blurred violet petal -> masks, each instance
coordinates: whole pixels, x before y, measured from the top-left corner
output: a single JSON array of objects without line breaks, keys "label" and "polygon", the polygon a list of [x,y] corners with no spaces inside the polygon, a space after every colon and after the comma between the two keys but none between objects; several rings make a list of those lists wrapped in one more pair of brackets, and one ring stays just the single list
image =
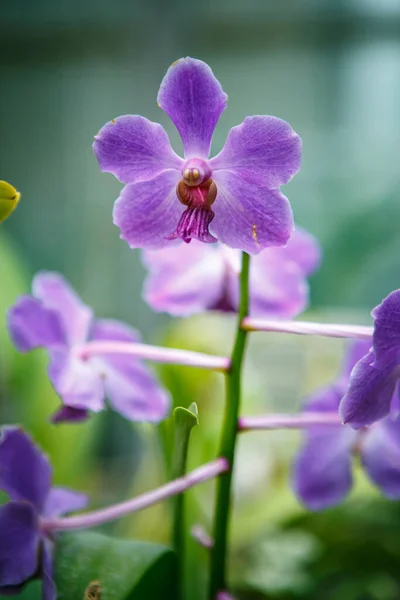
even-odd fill
[{"label": "blurred violet petal", "polygon": [[121,236],[131,247],[152,248],[160,248],[170,243],[166,238],[174,231],[184,209],[183,205],[177,200],[176,187],[179,180],[179,174],[174,171],[165,171],[152,180],[125,186],[115,204],[113,214],[114,224],[120,228]]},{"label": "blurred violet petal", "polygon": [[85,494],[61,487],[52,487],[47,497],[42,515],[47,518],[55,517],[66,513],[78,511],[86,507],[88,500],[87,496]]},{"label": "blurred violet petal", "polygon": [[374,318],[374,330],[372,343],[373,347],[375,360],[374,366],[379,367],[384,366],[391,362],[396,361],[400,366],[400,290],[396,290],[387,296],[382,303],[373,309],[372,314]]},{"label": "blurred violet petal", "polygon": [[21,352],[27,352],[38,347],[48,347],[56,345],[61,345],[65,343],[65,335],[58,315],[53,311],[46,309],[40,301],[30,296],[22,296],[9,310],[7,316],[7,324],[9,333],[12,340],[17,349]]},{"label": "blurred violet petal", "polygon": [[38,511],[42,510],[51,485],[51,468],[48,460],[32,442],[30,438],[19,427],[9,426],[1,429],[0,446],[0,489],[6,492],[12,500],[30,502]]},{"label": "blurred violet petal", "polygon": [[79,344],[86,340],[93,316],[92,310],[84,304],[76,293],[69,284],[64,277],[57,273],[51,272],[40,272],[34,278],[32,284],[33,295],[40,300],[46,308],[56,312],[63,326],[68,344]]},{"label": "blurred violet petal", "polygon": [[400,499],[400,421],[393,421],[389,417],[381,421],[372,425],[361,439],[360,446],[360,454],[363,465],[371,480],[381,489],[385,496],[392,499]]},{"label": "blurred violet petal", "polygon": [[285,245],[288,241],[293,229],[293,217],[288,199],[278,190],[270,190],[264,187],[248,183],[243,179],[227,171],[219,171],[213,176],[218,190],[217,198],[212,207],[215,217],[210,226],[211,233],[224,243],[233,248],[238,248],[250,254],[257,254],[263,249],[270,246]]},{"label": "blurred violet petal", "polygon": [[42,556],[41,565],[42,587],[42,600],[57,600],[57,591],[55,583],[53,579],[54,563],[54,543],[48,539],[44,539],[42,542]]},{"label": "blurred violet petal", "polygon": [[79,423],[84,421],[89,418],[89,412],[85,409],[81,409],[63,405],[52,415],[50,421],[55,424],[66,422],[70,422]]},{"label": "blurred violet petal", "polygon": [[227,104],[227,96],[209,66],[205,63],[199,60],[188,57],[180,59],[170,66],[161,84],[157,100],[159,105],[169,116],[180,133],[184,146],[185,158],[195,157],[207,159],[209,154],[212,136],[216,125]]},{"label": "blurred violet petal", "polygon": [[28,502],[10,502],[0,507],[0,587],[11,586],[16,586],[33,576],[37,569],[39,558],[39,536],[36,513],[33,505]]},{"label": "blurred violet petal", "polygon": [[68,349],[58,348],[54,348],[49,351],[50,359],[48,370],[49,377],[56,391],[67,406],[77,409],[87,409],[94,412],[101,411],[104,407],[104,387],[102,379],[99,372],[93,366],[93,361],[89,359],[85,361],[73,355]]},{"label": "blurred violet petal", "polygon": [[[105,354],[91,358],[91,362],[98,371],[102,373],[104,380],[105,392],[114,408],[127,419],[135,421],[143,421],[158,422],[167,416],[170,406],[170,397],[159,385],[149,370],[138,360],[129,355],[117,354]],[[94,325],[92,335],[93,341],[104,340],[110,340],[132,342],[137,342],[139,337],[135,330],[120,322],[111,320],[97,320]]]},{"label": "blurred violet petal", "polygon": [[122,322],[111,319],[96,319],[94,322],[91,334],[91,340],[101,341],[99,340],[112,341],[123,341],[135,343],[140,342],[140,336],[139,332]]},{"label": "blurred violet petal", "polygon": [[[343,364],[342,375],[345,385],[346,389],[353,369],[357,363],[367,355],[369,355],[370,359],[373,360],[371,353],[370,355],[371,346],[371,342],[368,340],[358,340],[349,344],[345,357]],[[345,388],[344,394],[346,390]]]},{"label": "blurred violet petal", "polygon": [[246,117],[243,123],[231,129],[224,146],[220,153],[209,162],[214,175],[220,170],[228,170],[234,173],[237,177],[255,185],[264,186],[270,189],[275,189],[288,182],[299,171],[301,162],[301,140],[288,123],[278,118],[271,116],[254,116]]},{"label": "blurred violet petal", "polygon": [[[240,265],[240,251],[229,248],[221,244],[205,245],[194,239],[189,245],[168,247],[160,251],[146,251],[142,253],[144,263],[149,272],[144,285],[144,297],[148,304],[155,310],[183,316],[207,310],[237,311]],[[312,235],[297,229],[286,247],[265,249],[253,258],[250,268],[250,314],[257,316],[269,316],[275,318],[290,318],[304,310],[308,302],[308,285],[305,277],[319,262],[320,255],[318,243]],[[298,252],[292,251],[294,245]]]},{"label": "blurred violet petal", "polygon": [[142,255],[144,263],[148,270],[148,274],[144,284],[143,297],[153,310],[165,312],[177,316],[185,316],[213,308],[219,303],[224,294],[225,268],[224,256],[219,245],[206,245],[197,240],[193,240],[189,245],[169,246],[159,251],[143,251]]},{"label": "blurred violet petal", "polygon": [[107,123],[100,131],[95,138],[93,148],[102,171],[113,173],[122,183],[130,184],[140,181],[152,179],[168,169],[180,170],[184,162],[173,150],[167,134],[161,125],[150,121],[142,116],[134,115],[124,115]]},{"label": "blurred violet petal", "polygon": [[320,267],[322,260],[322,250],[317,238],[306,230],[296,224],[292,235],[286,246],[282,247],[274,247],[273,252],[276,256],[286,260],[290,259],[295,262],[304,275],[311,275]]},{"label": "blurred violet petal", "polygon": [[125,368],[119,370],[114,367],[108,366],[104,360],[104,369],[106,374],[105,381],[106,394],[109,398],[111,404],[121,415],[130,420],[135,421],[139,421],[158,422],[166,418],[170,409],[170,399],[168,393],[159,386],[149,371],[142,365],[136,361],[132,366],[129,375]]},{"label": "blurred violet petal", "polygon": [[381,370],[373,366],[374,356],[372,350],[358,362],[352,371],[348,389],[340,404],[339,411],[340,416],[344,423],[347,423],[356,429],[369,425],[389,414],[392,398],[395,388],[398,376],[396,372],[397,363],[390,363]]},{"label": "blurred violet petal", "polygon": [[332,427],[316,426],[309,429],[306,442],[296,459],[293,471],[293,486],[296,493],[309,510],[320,510],[334,505],[342,500],[348,493],[352,485],[351,464],[351,449],[355,442],[357,433],[350,428],[344,426]]}]

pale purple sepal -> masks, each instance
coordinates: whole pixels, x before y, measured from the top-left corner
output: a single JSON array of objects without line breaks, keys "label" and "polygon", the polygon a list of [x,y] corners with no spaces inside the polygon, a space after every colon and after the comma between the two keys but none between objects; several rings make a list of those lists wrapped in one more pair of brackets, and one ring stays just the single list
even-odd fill
[{"label": "pale purple sepal", "polygon": [[208,158],[213,132],[218,121],[227,104],[227,96],[209,66],[201,60],[186,57],[178,60],[170,66],[161,84],[157,100],[159,105],[169,116],[180,133],[184,146],[185,158],[196,157],[204,159]]},{"label": "pale purple sepal", "polygon": [[288,182],[299,171],[301,162],[301,140],[288,123],[278,118],[271,116],[254,116],[246,117],[243,123],[231,129],[221,152],[208,162],[215,176],[219,170],[228,170],[248,182],[271,189],[275,189]]},{"label": "pale purple sepal", "polygon": [[[240,265],[240,251],[232,249],[220,244],[207,246],[193,240],[190,245],[165,248],[161,251],[146,251],[142,253],[144,263],[149,272],[144,285],[144,298],[154,310],[167,312],[171,314],[184,316],[207,310],[237,311]],[[254,316],[278,318],[289,318],[295,316],[304,310],[308,303],[308,284],[306,278],[320,263],[321,252],[315,237],[298,227],[289,241],[287,247],[266,249],[252,259],[250,267],[250,314]]]}]

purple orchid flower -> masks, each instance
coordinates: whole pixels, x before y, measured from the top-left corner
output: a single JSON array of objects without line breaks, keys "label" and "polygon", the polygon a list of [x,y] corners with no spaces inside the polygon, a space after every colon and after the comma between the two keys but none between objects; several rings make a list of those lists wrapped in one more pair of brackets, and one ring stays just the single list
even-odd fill
[{"label": "purple orchid flower", "polygon": [[396,290],[383,300],[371,313],[375,320],[372,341],[372,347],[357,363],[352,371],[348,389],[340,404],[339,412],[343,422],[350,424],[353,428],[358,429],[371,424],[389,414],[396,418],[400,411],[399,381],[400,371],[400,290]]},{"label": "purple orchid flower", "polygon": [[48,460],[33,443],[31,439],[18,427],[5,427],[0,430],[0,489],[8,494],[11,501],[0,507],[0,594],[17,594],[26,582],[36,577],[42,578],[43,600],[56,600],[57,595],[53,578],[53,560],[54,540],[41,530],[41,519],[59,516],[68,512],[80,510],[86,506],[87,500],[85,495],[71,490],[51,485],[52,471]]},{"label": "purple orchid flower", "polygon": [[[293,486],[296,494],[306,507],[315,511],[335,505],[345,498],[352,485],[352,474],[351,469],[352,455],[357,454],[366,472],[373,483],[379,487],[384,495],[391,499],[400,499],[400,422],[388,417],[375,423],[370,427],[356,431],[347,425],[312,425],[308,430],[305,443],[295,461],[293,473]],[[368,351],[368,342],[354,342],[350,350],[342,376],[335,384],[317,393],[306,403],[305,410],[313,412],[335,412],[346,389],[353,365]]]},{"label": "purple orchid flower", "polygon": [[[174,315],[184,316],[207,310],[238,311],[238,279],[240,272],[240,251],[221,244],[205,245],[195,240],[189,246],[184,248],[173,246],[159,250],[144,250],[143,259],[149,273],[144,285],[144,299],[156,311],[164,311]],[[255,316],[267,316],[275,318],[290,318],[302,312],[307,307],[309,291],[306,277],[316,269],[320,261],[321,252],[317,240],[303,229],[297,227],[286,247],[267,248],[252,259],[250,270],[250,290],[251,306],[250,313]]]},{"label": "purple orchid flower", "polygon": [[48,372],[50,380],[65,405],[54,415],[54,421],[78,421],[87,418],[89,411],[98,412],[104,408],[104,400],[106,395],[116,411],[129,420],[158,422],[167,416],[170,404],[169,395],[158,385],[153,376],[141,362],[129,356],[119,355],[86,356],[79,351],[87,341],[111,341],[138,342],[138,333],[125,324],[112,320],[94,320],[92,309],[84,304],[62,276],[56,273],[38,273],[32,283],[33,296],[22,296],[8,312],[8,327],[12,340],[19,351],[26,352],[38,347],[46,347],[50,360]]},{"label": "purple orchid flower", "polygon": [[280,186],[287,183],[299,171],[301,156],[301,140],[287,122],[271,116],[259,116],[247,117],[242,124],[231,129],[223,149],[216,157],[209,159],[211,140],[216,125],[227,104],[227,96],[208,65],[197,59],[181,58],[170,67],[161,84],[158,96],[158,104],[169,116],[179,131],[184,145],[184,159],[180,158],[173,150],[162,126],[137,115],[124,115],[107,123],[95,138],[94,149],[101,169],[115,175],[125,186],[114,207],[114,223],[121,229],[121,236],[132,247],[156,249],[165,246],[169,240],[181,239],[188,243],[194,238],[207,243],[219,241],[255,255],[265,247],[285,245],[289,238],[293,227],[291,208],[287,199],[279,190]]}]

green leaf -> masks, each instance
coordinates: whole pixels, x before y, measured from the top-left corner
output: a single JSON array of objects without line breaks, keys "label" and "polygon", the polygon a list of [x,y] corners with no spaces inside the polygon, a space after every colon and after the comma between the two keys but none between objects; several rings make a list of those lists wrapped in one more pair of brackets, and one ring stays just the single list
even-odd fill
[{"label": "green leaf", "polygon": [[55,566],[55,580],[58,591],[58,600],[85,600],[85,593],[91,584],[99,583],[101,590],[101,600],[146,600],[165,597],[165,591],[168,590],[168,597],[172,600],[176,597],[176,569],[175,556],[172,550],[161,545],[142,541],[135,541],[113,538],[94,532],[62,533],[58,539]]}]

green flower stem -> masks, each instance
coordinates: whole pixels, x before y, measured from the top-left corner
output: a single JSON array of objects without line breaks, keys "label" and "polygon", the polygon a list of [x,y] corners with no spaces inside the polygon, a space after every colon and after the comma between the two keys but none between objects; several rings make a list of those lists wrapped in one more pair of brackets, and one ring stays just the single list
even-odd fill
[{"label": "green flower stem", "polygon": [[[199,423],[198,416],[198,409],[196,403],[192,403],[188,409],[181,407],[174,408],[173,417],[174,449],[173,451],[172,472],[172,478],[176,479],[185,476],[186,470],[189,442],[192,429]],[[184,493],[174,496],[173,501],[173,545],[177,556],[178,574],[178,595],[177,600],[184,597],[185,549],[185,512]]]},{"label": "green flower stem", "polygon": [[209,600],[215,600],[219,592],[227,588],[226,581],[226,571],[229,521],[230,511],[232,474],[235,454],[236,440],[238,429],[237,425],[240,405],[241,391],[241,373],[247,335],[247,331],[241,328],[242,320],[248,315],[249,301],[249,276],[250,256],[242,252],[242,266],[240,278],[240,298],[237,331],[231,359],[231,366],[226,375],[226,404],[220,451],[220,456],[226,458],[230,466],[230,470],[218,478],[216,506],[214,520],[214,545],[211,555],[211,566]]}]

